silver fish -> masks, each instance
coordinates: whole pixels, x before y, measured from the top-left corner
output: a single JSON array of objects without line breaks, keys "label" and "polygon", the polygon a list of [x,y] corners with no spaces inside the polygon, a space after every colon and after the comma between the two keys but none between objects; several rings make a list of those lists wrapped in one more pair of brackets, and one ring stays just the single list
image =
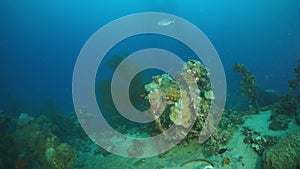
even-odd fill
[{"label": "silver fish", "polygon": [[156,23],[160,26],[168,26],[174,23],[175,21],[176,20],[167,19],[163,19],[161,20]]}]

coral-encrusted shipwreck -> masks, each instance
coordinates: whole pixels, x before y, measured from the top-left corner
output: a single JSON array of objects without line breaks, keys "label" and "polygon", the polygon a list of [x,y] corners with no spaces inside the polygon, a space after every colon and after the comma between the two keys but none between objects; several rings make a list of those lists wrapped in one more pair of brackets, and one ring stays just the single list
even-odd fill
[{"label": "coral-encrusted shipwreck", "polygon": [[[152,83],[145,85],[145,88],[148,93],[146,99],[148,99],[150,104],[152,113],[156,119],[155,121],[156,127],[161,133],[173,125],[179,129],[192,129],[187,136],[187,138],[195,137],[199,137],[201,129],[202,129],[207,116],[211,111],[212,102],[214,99],[214,95],[210,81],[208,71],[203,64],[195,60],[191,60],[183,64],[183,69],[173,77],[169,74],[165,74],[152,77]],[[175,138],[169,138],[172,139],[178,139],[183,137],[174,135]],[[160,112],[163,112],[159,118]],[[164,106],[160,105],[165,102]]]}]

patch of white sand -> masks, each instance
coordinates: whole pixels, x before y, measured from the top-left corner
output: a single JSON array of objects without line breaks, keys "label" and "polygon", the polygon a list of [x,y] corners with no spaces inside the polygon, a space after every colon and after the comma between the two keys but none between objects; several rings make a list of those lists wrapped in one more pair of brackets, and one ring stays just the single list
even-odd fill
[{"label": "patch of white sand", "polygon": [[284,130],[280,130],[276,131],[270,130],[268,127],[271,122],[269,120],[272,113],[271,109],[267,111],[261,112],[258,114],[246,116],[246,120],[243,126],[248,126],[255,131],[257,131],[261,133],[263,135],[282,136],[284,136],[291,132],[295,131],[295,129],[299,128],[296,123],[294,118],[292,118],[290,123],[288,129]]}]

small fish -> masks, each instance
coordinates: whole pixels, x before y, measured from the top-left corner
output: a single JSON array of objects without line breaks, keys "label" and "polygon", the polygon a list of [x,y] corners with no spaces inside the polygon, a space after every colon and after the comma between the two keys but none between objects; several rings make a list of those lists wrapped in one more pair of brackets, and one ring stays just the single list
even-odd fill
[{"label": "small fish", "polygon": [[160,26],[168,26],[176,22],[174,21],[176,20],[165,19],[163,19],[159,21],[156,23]]},{"label": "small fish", "polygon": [[270,94],[276,94],[276,90],[272,89],[268,88],[270,89],[265,89],[264,92]]},{"label": "small fish", "polygon": [[218,154],[222,154],[226,152],[228,149],[229,148],[220,148],[222,149],[218,150]]}]

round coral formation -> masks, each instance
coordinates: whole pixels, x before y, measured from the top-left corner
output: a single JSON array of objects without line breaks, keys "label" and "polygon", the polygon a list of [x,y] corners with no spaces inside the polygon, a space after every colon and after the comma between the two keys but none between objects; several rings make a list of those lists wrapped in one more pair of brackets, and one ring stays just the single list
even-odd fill
[{"label": "round coral formation", "polygon": [[266,169],[274,169],[278,168],[279,169],[287,169],[287,168],[291,169],[295,169],[300,167],[300,132],[299,132],[292,134],[283,139],[275,145],[266,151],[264,152],[263,159],[263,168]]}]

